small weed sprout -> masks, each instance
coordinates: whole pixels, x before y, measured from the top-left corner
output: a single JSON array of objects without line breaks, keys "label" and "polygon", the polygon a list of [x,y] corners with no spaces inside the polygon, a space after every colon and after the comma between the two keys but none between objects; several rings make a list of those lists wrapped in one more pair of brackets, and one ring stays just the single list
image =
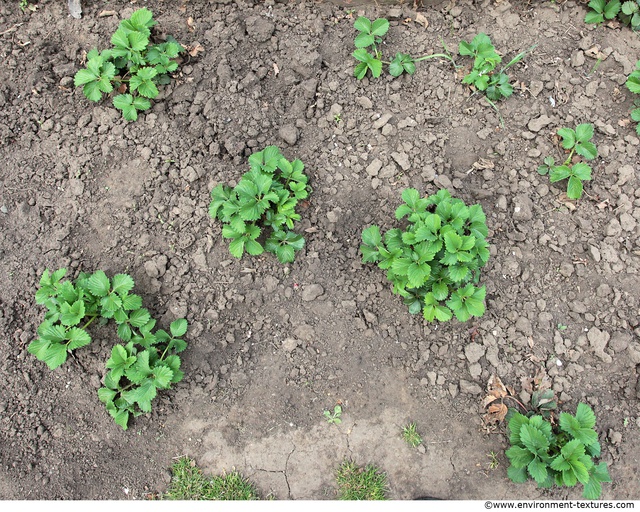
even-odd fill
[{"label": "small weed sprout", "polygon": [[500,464],[497,454],[493,451],[486,455],[489,457],[490,461],[487,463],[488,469],[493,470],[497,469],[498,468]]},{"label": "small weed sprout", "polygon": [[418,447],[423,441],[421,437],[417,431],[417,427],[415,422],[411,422],[403,427],[402,432],[402,436],[405,442],[414,448]]},{"label": "small weed sprout", "polygon": [[562,139],[561,145],[564,150],[568,151],[568,155],[562,164],[556,165],[554,157],[549,156],[544,159],[544,164],[538,168],[538,173],[542,175],[548,174],[552,183],[568,179],[566,196],[570,199],[581,199],[583,192],[583,181],[591,180],[592,168],[584,162],[572,163],[574,155],[576,154],[587,160],[594,160],[598,155],[597,147],[590,141],[594,134],[594,128],[592,124],[586,123],[577,125],[575,130],[566,127],[559,129],[557,133]]},{"label": "small weed sprout", "polygon": [[135,121],[140,111],[148,110],[151,106],[150,99],[156,98],[159,93],[158,86],[170,83],[171,78],[170,74],[178,68],[177,56],[185,50],[174,38],[168,37],[165,42],[155,44],[151,42],[151,28],[157,24],[150,10],[143,8],[134,12],[129,19],[121,21],[118,28],[111,38],[112,48],[99,52],[96,48],[88,52],[86,67],[78,71],[74,78],[74,85],[82,88],[84,95],[91,101],[98,102],[102,100],[104,95],[108,95],[115,91],[120,92],[113,97],[113,105],[122,112],[123,117],[129,121]]},{"label": "small weed sprout", "polygon": [[342,407],[339,405],[335,405],[333,412],[329,411],[330,410],[325,410],[323,414],[326,420],[330,424],[339,424],[342,422],[341,417],[342,411]]},{"label": "small weed sprout", "polygon": [[360,81],[370,72],[373,78],[379,78],[383,69],[383,65],[387,65],[390,75],[397,77],[405,73],[413,75],[416,69],[415,63],[429,59],[442,58],[449,60],[455,65],[453,58],[449,53],[443,54],[433,54],[415,58],[399,51],[391,61],[385,61],[379,48],[383,38],[388,32],[390,26],[388,19],[380,18],[372,21],[366,17],[362,16],[355,20],[354,27],[358,32],[354,40],[355,50],[352,55],[358,62],[354,69],[354,75]]},{"label": "small weed sprout", "polygon": [[386,500],[387,485],[387,476],[373,465],[368,465],[364,468],[358,467],[353,461],[344,461],[337,470],[336,475],[336,482],[338,486],[338,498],[341,500]]}]

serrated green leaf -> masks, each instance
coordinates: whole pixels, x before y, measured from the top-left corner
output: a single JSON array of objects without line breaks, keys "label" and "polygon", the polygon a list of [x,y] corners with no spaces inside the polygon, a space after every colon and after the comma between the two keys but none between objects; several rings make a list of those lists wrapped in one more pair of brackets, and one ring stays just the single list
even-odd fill
[{"label": "serrated green leaf", "polygon": [[576,153],[582,156],[588,160],[593,160],[598,156],[598,152],[596,146],[591,142],[582,142],[577,144],[576,149]]},{"label": "serrated green leaf", "polygon": [[117,335],[121,340],[125,342],[129,342],[131,340],[132,336],[132,332],[130,327],[129,324],[125,323],[120,323],[122,324],[118,325],[117,331]]},{"label": "serrated green leaf", "polygon": [[53,370],[62,365],[66,361],[67,357],[67,349],[65,345],[55,343],[49,345],[46,349],[42,355],[42,361],[46,363],[49,369]]},{"label": "serrated green leaf", "polygon": [[188,324],[187,320],[183,318],[173,321],[170,325],[170,331],[172,336],[178,338],[183,336],[187,332]]},{"label": "serrated green leaf", "polygon": [[122,307],[125,311],[131,311],[139,309],[142,307],[142,298],[135,294],[127,295],[129,294],[122,296],[121,295]]},{"label": "serrated green leaf", "polygon": [[528,479],[527,467],[516,467],[512,465],[507,469],[507,476],[515,483],[525,483]]},{"label": "serrated green leaf", "polygon": [[355,37],[354,43],[357,48],[367,48],[375,43],[375,39],[373,35],[366,33],[362,32]]},{"label": "serrated green leaf", "polygon": [[578,142],[588,142],[594,135],[594,126],[589,123],[584,123],[576,126],[575,133],[575,137]]},{"label": "serrated green leaf", "polygon": [[579,199],[582,197],[583,189],[583,185],[581,180],[574,176],[570,176],[567,187],[567,197],[570,199]]},{"label": "serrated green leaf", "polygon": [[129,275],[125,274],[117,274],[113,277],[112,284],[112,291],[121,295],[128,293],[134,286],[134,281]]},{"label": "serrated green leaf", "polygon": [[371,21],[367,18],[363,16],[360,16],[355,20],[354,24],[354,28],[359,31],[368,33],[371,32],[372,26]]},{"label": "serrated green leaf", "polygon": [[165,389],[169,388],[173,378],[173,371],[169,367],[165,366],[156,366],[153,370],[153,382],[156,387],[161,389]]},{"label": "serrated green leaf", "polygon": [[563,148],[568,150],[574,147],[577,141],[576,134],[574,130],[570,128],[560,128],[557,132],[562,139],[562,143],[561,144]]},{"label": "serrated green leaf", "polygon": [[82,347],[88,345],[91,341],[91,337],[84,329],[73,327],[67,332],[67,338],[69,341],[67,348],[69,350],[74,350]]},{"label": "serrated green leaf", "polygon": [[113,401],[117,395],[117,392],[111,389],[104,387],[103,387],[98,390],[98,397],[100,401],[106,404]]},{"label": "serrated green leaf", "polygon": [[102,270],[98,270],[92,274],[89,278],[87,283],[89,291],[96,297],[105,297],[109,293],[110,287],[110,280]]}]

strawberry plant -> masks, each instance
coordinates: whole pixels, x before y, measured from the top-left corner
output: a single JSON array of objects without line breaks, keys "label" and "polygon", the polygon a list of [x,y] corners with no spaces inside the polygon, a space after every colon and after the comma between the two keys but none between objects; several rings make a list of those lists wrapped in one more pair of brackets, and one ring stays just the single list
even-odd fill
[{"label": "strawberry plant", "polygon": [[[223,222],[222,236],[230,240],[229,251],[235,258],[242,258],[245,252],[254,256],[262,254],[265,250],[276,255],[281,264],[294,261],[295,253],[304,247],[304,238],[293,231],[294,222],[301,218],[295,209],[299,201],[307,198],[309,193],[308,178],[303,172],[304,164],[298,159],[291,162],[285,158],[276,146],[269,146],[249,157],[249,169],[234,188],[219,183],[212,191],[209,212],[210,216]],[[265,240],[260,239],[264,229],[269,230],[269,236]]]},{"label": "strawberry plant", "polygon": [[509,63],[499,70],[495,70],[502,59],[495,49],[489,37],[483,33],[478,33],[471,42],[461,41],[459,45],[459,53],[464,56],[469,56],[474,59],[471,71],[463,78],[462,82],[471,85],[477,90],[483,92],[490,101],[496,101],[510,97],[514,92],[508,76],[505,72],[508,68],[521,61],[532,48],[515,56]]},{"label": "strawberry plant", "polygon": [[484,301],[486,293],[485,286],[477,287],[480,276],[479,272],[489,259],[488,244],[485,239],[488,233],[485,215],[480,205],[466,206],[462,200],[453,198],[445,188],[426,198],[422,198],[417,190],[409,188],[402,192],[403,203],[396,209],[395,216],[398,221],[407,218],[408,226],[404,230],[397,228],[388,230],[383,237],[378,226],[374,225],[362,231],[362,243],[360,247],[363,263],[377,263],[380,268],[387,270],[387,278],[393,283],[393,292],[402,296],[411,314],[421,312],[427,321],[448,321],[454,316],[463,323],[472,317],[481,317],[485,311]]},{"label": "strawberry plant", "polygon": [[590,9],[585,16],[585,22],[589,24],[599,24],[617,18],[624,24],[631,27],[634,31],[640,29],[640,0],[629,0],[625,1],[615,0],[591,0],[588,5]]},{"label": "strawberry plant", "polygon": [[596,419],[594,412],[587,404],[579,403],[575,416],[568,413],[561,413],[557,424],[549,421],[541,415],[527,416],[515,411],[509,421],[511,447],[505,453],[511,464],[507,471],[509,478],[516,483],[525,483],[530,477],[542,488],[550,488],[555,485],[572,487],[579,483],[583,485],[583,497],[587,499],[596,499],[600,497],[603,482],[611,482],[606,463],[595,464],[594,459],[600,457],[601,449],[595,429]]},{"label": "strawberry plant", "polygon": [[433,58],[445,58],[455,64],[450,54],[435,54],[414,58],[407,54],[398,52],[391,61],[382,61],[382,54],[379,49],[383,36],[388,32],[390,24],[386,18],[379,18],[373,21],[366,17],[362,16],[355,20],[354,27],[358,32],[354,42],[356,49],[352,55],[359,62],[354,69],[354,75],[361,81],[369,71],[374,78],[378,78],[382,73],[383,65],[387,65],[389,73],[396,78],[405,72],[411,75],[415,73],[416,67],[414,63]]},{"label": "strawberry plant", "polygon": [[80,273],[76,280],[63,280],[67,269],[60,269],[52,272],[45,270],[41,278],[35,298],[37,304],[44,305],[47,310],[43,321],[37,329],[38,338],[30,343],[27,350],[53,370],[65,363],[69,354],[93,341],[87,328],[94,322],[105,324],[113,320],[117,326],[117,336],[127,345],[114,347],[106,368],[110,369],[105,378],[105,388],[99,389],[98,396],[118,424],[126,430],[130,412],[135,416],[151,410],[151,401],[156,395],[158,389],[166,389],[183,378],[180,368],[181,362],[177,354],[186,348],[186,342],[180,339],[187,331],[187,322],[183,319],[176,320],[170,326],[170,334],[161,329],[155,330],[156,322],[142,305],[141,296],[130,293],[134,286],[134,280],[127,274],[118,274],[110,279],[101,269],[91,274]]},{"label": "strawberry plant", "polygon": [[562,164],[556,165],[554,157],[546,157],[543,165],[538,168],[538,173],[542,175],[548,174],[552,183],[568,179],[567,194],[568,199],[581,199],[583,192],[583,181],[591,180],[592,169],[588,164],[581,162],[572,163],[575,153],[588,161],[596,158],[598,154],[596,146],[590,141],[594,134],[593,124],[585,123],[577,126],[575,130],[566,127],[559,129],[557,133],[562,139],[561,145],[568,153],[566,158]]},{"label": "strawberry plant", "polygon": [[[629,76],[625,84],[630,91],[635,94],[640,94],[640,61],[636,61],[636,68]],[[636,131],[640,136],[640,99],[637,99],[634,103],[637,108],[631,111],[631,116],[632,120],[639,124],[636,125]]]},{"label": "strawberry plant", "polygon": [[151,43],[151,29],[156,23],[150,10],[143,8],[134,12],[129,19],[123,20],[111,38],[112,48],[99,52],[95,49],[88,52],[86,66],[78,71],[74,78],[74,85],[82,88],[84,94],[90,101],[99,102],[105,96],[115,91],[119,92],[113,98],[113,105],[122,112],[123,117],[129,121],[137,120],[138,112],[149,109],[151,105],[150,99],[157,97],[159,93],[157,86],[170,83],[170,74],[178,68],[177,56],[185,49],[170,36],[165,42]]}]

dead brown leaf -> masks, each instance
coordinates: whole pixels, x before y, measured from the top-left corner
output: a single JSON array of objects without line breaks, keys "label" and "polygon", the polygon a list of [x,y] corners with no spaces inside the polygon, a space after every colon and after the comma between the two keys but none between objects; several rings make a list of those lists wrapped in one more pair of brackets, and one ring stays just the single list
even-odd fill
[{"label": "dead brown leaf", "polygon": [[186,23],[189,30],[189,31],[193,32],[195,29],[195,23],[192,17],[190,17],[192,16],[188,17]]},{"label": "dead brown leaf", "polygon": [[199,43],[197,42],[192,45],[188,47],[188,52],[191,57],[195,57],[200,53],[204,52],[205,50],[203,46]]},{"label": "dead brown leaf", "polygon": [[98,15],[98,17],[105,17],[114,16],[117,14],[115,10],[102,10]]},{"label": "dead brown leaf", "polygon": [[485,424],[496,424],[502,422],[505,418],[508,412],[508,407],[503,403],[489,405],[488,412],[483,416]]},{"label": "dead brown leaf", "polygon": [[419,13],[417,13],[415,18],[415,22],[421,25],[426,29],[428,27],[429,23],[426,17],[423,15]]}]

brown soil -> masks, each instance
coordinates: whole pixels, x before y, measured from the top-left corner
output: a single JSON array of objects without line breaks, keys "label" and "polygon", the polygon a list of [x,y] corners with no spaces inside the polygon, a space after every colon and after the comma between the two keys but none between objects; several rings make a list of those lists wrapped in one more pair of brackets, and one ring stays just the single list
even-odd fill
[{"label": "brown soil", "polygon": [[[584,25],[584,2],[457,1],[418,9],[429,22],[424,28],[410,5],[350,7],[320,2],[147,1],[163,34],[202,51],[184,61],[175,80],[136,122],[126,123],[110,103],[92,104],[72,82],[87,50],[106,47],[119,21],[141,5],[120,0],[83,2],[83,19],[69,18],[65,1],[42,0],[23,14],[17,0],[0,4],[0,137],[1,141],[0,236],[0,499],[136,500],[166,490],[173,458],[188,454],[209,474],[237,468],[264,494],[284,500],[321,500],[335,498],[334,471],[343,459],[375,464],[388,474],[391,499],[407,500],[426,495],[447,499],[580,499],[581,487],[540,490],[533,483],[515,484],[506,477],[506,427],[485,428],[482,403],[490,376],[496,374],[528,405],[534,378],[544,378],[558,394],[560,410],[574,413],[578,402],[591,404],[613,483],[604,485],[602,499],[640,499],[640,327],[640,224],[639,141],[629,117],[634,98],[623,84],[640,56],[640,39],[627,28]],[[33,298],[44,268],[130,273],[146,306],[164,327],[181,315],[190,323],[183,360],[184,380],[154,400],[152,413],[135,419],[126,432],[114,423],[96,396],[115,337],[109,329],[91,331],[95,341],[53,372],[26,351],[44,314]],[[487,215],[492,255],[481,279],[487,286],[487,314],[477,322],[430,324],[409,313],[379,268],[359,262],[360,232],[369,225],[395,226],[393,214],[407,185],[430,194],[444,187],[468,203],[480,202]],[[208,217],[209,192],[217,183],[235,183],[246,170],[247,156],[271,143],[304,162],[314,193],[300,213],[307,243],[292,265],[280,265],[273,255],[233,259],[218,223]],[[535,50],[509,71],[517,92],[498,107],[505,124],[479,95],[471,95],[447,61],[422,61],[413,76],[358,80],[353,77],[353,20],[359,13],[392,20],[383,52],[435,53],[485,31],[506,60],[537,43]],[[563,186],[535,172],[546,155],[560,156],[554,132],[584,122],[594,122],[599,155],[582,201],[562,200]],[[400,439],[401,426],[415,420],[425,442],[415,450]],[[341,425],[328,425],[322,413],[339,402],[344,408]],[[491,467],[492,451],[500,465]]]}]

